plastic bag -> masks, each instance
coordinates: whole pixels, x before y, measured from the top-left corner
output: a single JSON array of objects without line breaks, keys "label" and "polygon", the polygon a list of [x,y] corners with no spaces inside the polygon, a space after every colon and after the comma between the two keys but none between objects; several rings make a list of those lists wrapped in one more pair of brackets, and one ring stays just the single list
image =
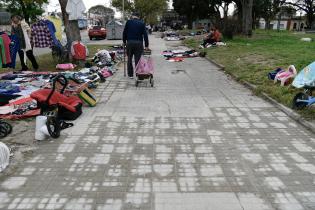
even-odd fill
[{"label": "plastic bag", "polygon": [[5,168],[9,165],[10,151],[9,149],[4,143],[0,142],[0,172],[4,171]]}]

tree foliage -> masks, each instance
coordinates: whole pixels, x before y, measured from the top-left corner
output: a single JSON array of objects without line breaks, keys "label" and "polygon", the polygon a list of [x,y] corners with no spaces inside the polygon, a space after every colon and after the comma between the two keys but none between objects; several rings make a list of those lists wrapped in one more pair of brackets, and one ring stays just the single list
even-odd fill
[{"label": "tree foliage", "polygon": [[[142,19],[144,19],[147,23],[151,23],[152,24],[157,22],[159,16],[167,9],[168,5],[168,0],[149,0],[151,1],[145,0],[135,0],[131,1],[129,0],[125,0],[125,11],[126,13],[130,13],[136,11],[140,13]],[[122,0],[112,0],[111,4],[114,7],[121,11],[122,11]]]},{"label": "tree foliage", "polygon": [[302,11],[306,13],[307,23],[308,28],[314,27],[315,17],[315,0],[294,0],[293,2],[291,1],[286,1],[286,4],[294,7],[298,10]]},{"label": "tree foliage", "polygon": [[115,13],[113,9],[106,7],[102,5],[98,5],[91,7],[88,12],[90,17],[91,14],[97,15],[99,20],[100,20],[102,25],[104,26],[110,21],[115,18],[114,17]]},{"label": "tree foliage", "polygon": [[15,14],[22,15],[28,23],[29,22],[32,20],[35,20],[36,18],[44,13],[44,12],[43,8],[42,10],[43,4],[48,3],[48,0],[0,0],[0,1],[4,7],[5,6],[10,13]]}]

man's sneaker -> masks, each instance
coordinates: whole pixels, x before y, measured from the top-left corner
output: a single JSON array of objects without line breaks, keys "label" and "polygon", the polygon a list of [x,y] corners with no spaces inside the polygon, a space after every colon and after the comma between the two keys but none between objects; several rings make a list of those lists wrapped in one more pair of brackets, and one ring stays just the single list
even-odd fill
[{"label": "man's sneaker", "polygon": [[134,79],[134,77],[133,76],[129,76],[129,79]]}]

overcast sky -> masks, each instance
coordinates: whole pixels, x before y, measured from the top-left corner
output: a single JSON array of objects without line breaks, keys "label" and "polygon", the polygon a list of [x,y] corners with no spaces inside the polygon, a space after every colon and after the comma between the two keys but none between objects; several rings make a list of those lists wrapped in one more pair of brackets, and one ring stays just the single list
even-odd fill
[{"label": "overcast sky", "polygon": [[[110,4],[111,0],[83,0],[83,1],[85,4],[87,8],[88,9],[92,7],[92,6],[99,5],[104,5],[108,7],[110,6]],[[52,12],[56,10],[60,10],[60,6],[58,0],[49,0],[49,4],[47,8],[48,12]],[[173,0],[170,0],[170,6],[172,1]]]}]

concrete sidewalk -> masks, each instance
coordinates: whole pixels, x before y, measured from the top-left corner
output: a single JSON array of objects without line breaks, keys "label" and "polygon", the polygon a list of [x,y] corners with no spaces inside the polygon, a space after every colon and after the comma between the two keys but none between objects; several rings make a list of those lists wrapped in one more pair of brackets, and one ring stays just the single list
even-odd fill
[{"label": "concrete sidewalk", "polygon": [[68,136],[53,142],[41,142],[37,151],[15,174],[0,182],[0,209],[80,209],[129,210],[133,209],[152,210],[267,210],[275,209],[286,210],[315,209],[315,139],[313,135],[270,104],[254,96],[245,88],[231,80],[205,59],[199,58],[186,59],[183,63],[168,63],[160,54],[168,47],[163,40],[152,38],[151,43],[156,70],[155,79],[156,88],[145,87],[135,88],[134,81],[125,79],[121,70],[103,89],[102,99],[98,107],[87,109],[74,128],[67,131]]}]

